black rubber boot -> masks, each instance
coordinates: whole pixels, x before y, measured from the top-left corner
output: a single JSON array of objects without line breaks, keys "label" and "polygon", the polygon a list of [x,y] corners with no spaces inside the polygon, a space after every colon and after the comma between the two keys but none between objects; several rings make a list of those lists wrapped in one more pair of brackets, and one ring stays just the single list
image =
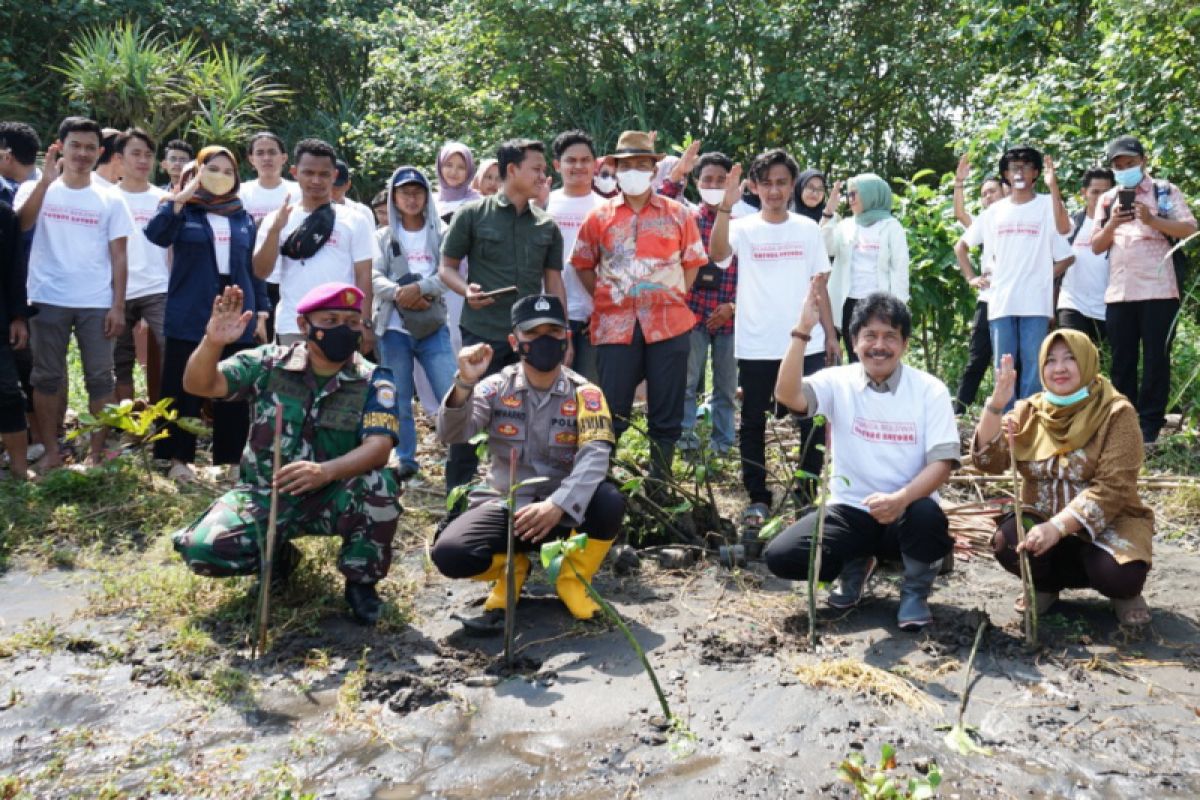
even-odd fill
[{"label": "black rubber boot", "polygon": [[380,616],[383,604],[373,583],[346,583],[345,598],[356,621],[363,625],[372,626],[376,624]]}]

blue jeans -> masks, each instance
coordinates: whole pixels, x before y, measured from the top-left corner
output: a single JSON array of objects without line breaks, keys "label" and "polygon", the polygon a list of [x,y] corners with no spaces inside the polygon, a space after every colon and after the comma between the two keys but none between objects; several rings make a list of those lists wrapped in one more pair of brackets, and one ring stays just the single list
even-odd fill
[{"label": "blue jeans", "polygon": [[414,359],[421,364],[438,398],[443,398],[450,389],[456,367],[456,360],[451,348],[449,328],[443,327],[436,332],[418,341],[406,333],[393,330],[385,331],[379,346],[382,364],[391,370],[396,384],[396,399],[400,428],[396,454],[402,466],[419,467],[415,458],[416,434],[412,408],[414,393]]},{"label": "blue jeans", "polygon": [[696,387],[704,372],[710,348],[712,355],[712,389],[710,396],[712,426],[711,447],[718,452],[728,450],[734,442],[734,408],[737,385],[737,366],[734,354],[734,334],[712,334],[701,327],[690,332],[690,350],[684,399],[683,430],[679,446],[685,450],[698,447],[699,443],[694,431],[697,407],[696,400]]},{"label": "blue jeans", "polygon": [[994,365],[998,368],[1003,355],[1008,354],[1012,356],[1014,367],[1018,372],[1017,390],[1005,410],[1011,409],[1017,399],[1023,399],[1043,390],[1038,361],[1039,351],[1043,340],[1048,333],[1050,317],[1010,316],[991,320],[989,324],[992,343]]}]

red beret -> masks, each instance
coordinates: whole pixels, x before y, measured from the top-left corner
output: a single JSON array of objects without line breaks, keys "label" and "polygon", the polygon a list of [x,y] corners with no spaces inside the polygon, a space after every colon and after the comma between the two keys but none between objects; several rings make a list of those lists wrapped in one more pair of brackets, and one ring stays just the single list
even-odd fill
[{"label": "red beret", "polygon": [[297,305],[297,313],[304,314],[321,310],[348,310],[361,312],[364,297],[363,292],[353,285],[339,282],[332,282],[319,285],[307,292]]}]

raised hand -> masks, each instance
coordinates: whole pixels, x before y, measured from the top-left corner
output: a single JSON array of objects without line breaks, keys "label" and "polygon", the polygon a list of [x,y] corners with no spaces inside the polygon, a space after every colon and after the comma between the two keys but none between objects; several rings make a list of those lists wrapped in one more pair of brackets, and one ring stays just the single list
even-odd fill
[{"label": "raised hand", "polygon": [[272,227],[276,233],[280,233],[286,225],[290,217],[293,207],[291,200],[290,195],[285,195],[283,203],[276,213],[276,216]]},{"label": "raised hand", "polygon": [[800,317],[797,327],[799,331],[807,335],[820,323],[821,297],[828,281],[829,273],[823,272],[816,275],[811,279],[810,286]]},{"label": "raised hand", "polygon": [[996,369],[992,401],[994,405],[1001,408],[1006,407],[1014,395],[1017,375],[1011,354],[1005,354],[1001,356],[1000,366]]},{"label": "raised hand", "polygon": [[1044,162],[1042,176],[1048,189],[1052,191],[1058,191],[1058,184],[1056,172],[1054,166],[1052,157],[1047,154],[1044,158]]},{"label": "raised hand", "polygon": [[956,167],[955,174],[955,183],[959,185],[964,184],[971,171],[971,167],[969,157],[965,152],[960,158]]},{"label": "raised hand", "polygon": [[673,168],[669,177],[673,182],[678,183],[684,181],[693,170],[698,160],[702,141],[698,139],[694,139],[689,145]]},{"label": "raised hand", "polygon": [[833,215],[841,205],[843,181],[838,180],[833,183],[830,189],[829,197],[824,210],[826,214]]},{"label": "raised hand", "polygon": [[483,378],[491,361],[493,354],[492,347],[484,342],[464,347],[460,352],[457,359],[458,372],[463,381],[467,383],[476,383]]},{"label": "raised hand", "polygon": [[735,164],[727,176],[725,183],[725,196],[723,202],[724,208],[731,209],[741,198],[741,190],[742,168],[740,164]]},{"label": "raised hand", "polygon": [[249,310],[243,311],[243,292],[238,286],[225,287],[222,294],[215,298],[211,315],[206,327],[205,335],[207,339],[222,346],[235,343],[242,337],[255,312]]},{"label": "raised hand", "polygon": [[43,168],[40,182],[46,185],[50,184],[60,176],[63,168],[61,154],[61,146],[57,141],[48,146],[45,154]]}]

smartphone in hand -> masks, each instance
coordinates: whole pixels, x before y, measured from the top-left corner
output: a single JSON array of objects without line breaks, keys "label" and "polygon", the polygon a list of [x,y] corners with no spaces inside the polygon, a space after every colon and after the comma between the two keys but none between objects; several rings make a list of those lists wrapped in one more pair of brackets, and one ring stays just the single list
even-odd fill
[{"label": "smartphone in hand", "polygon": [[517,292],[518,288],[514,285],[486,292],[482,292],[477,295],[478,297],[487,298],[493,298]]},{"label": "smartphone in hand", "polygon": [[1122,213],[1128,213],[1132,212],[1136,194],[1136,189],[1120,188],[1117,193],[1118,207]]}]

